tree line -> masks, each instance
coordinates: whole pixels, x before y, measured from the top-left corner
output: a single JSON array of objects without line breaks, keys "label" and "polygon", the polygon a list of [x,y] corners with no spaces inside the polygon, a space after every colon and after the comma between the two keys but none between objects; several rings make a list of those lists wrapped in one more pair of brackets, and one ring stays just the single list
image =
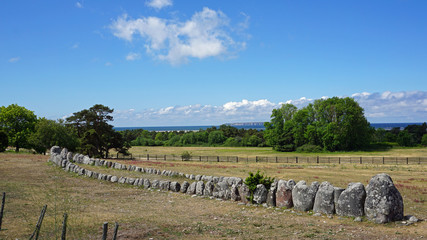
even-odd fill
[{"label": "tree line", "polygon": [[17,153],[21,148],[32,149],[38,153],[45,154],[50,147],[56,145],[94,157],[107,157],[110,150],[114,149],[118,152],[126,154],[131,146],[218,146],[241,147],[271,147],[278,151],[316,152],[327,151],[348,151],[390,147],[397,145],[406,147],[421,146],[427,146],[427,124],[417,125],[409,125],[402,130],[398,127],[390,130],[374,129],[365,118],[364,111],[354,99],[333,97],[328,99],[319,99],[300,109],[291,104],[283,104],[280,108],[272,110],[271,121],[264,123],[266,130],[240,129],[227,125],[223,125],[193,132],[177,131],[159,132],[140,129],[116,131],[110,123],[114,120],[112,114],[114,110],[106,106],[99,104],[72,114],[69,118],[54,121],[37,117],[34,112],[16,104],[0,107],[0,152],[5,151],[8,146],[13,146]]},{"label": "tree line", "polygon": [[90,108],[75,113],[64,120],[61,119],[56,121],[37,117],[34,112],[16,104],[12,104],[6,107],[2,106],[0,109],[0,152],[5,150],[9,146],[13,146],[18,153],[21,148],[32,149],[38,153],[45,154],[48,148],[56,145],[94,157],[107,157],[109,150],[114,149],[119,152],[126,153],[129,146],[126,145],[121,133],[114,130],[112,125],[107,122],[113,121],[111,114],[114,110],[102,105],[97,104]]}]

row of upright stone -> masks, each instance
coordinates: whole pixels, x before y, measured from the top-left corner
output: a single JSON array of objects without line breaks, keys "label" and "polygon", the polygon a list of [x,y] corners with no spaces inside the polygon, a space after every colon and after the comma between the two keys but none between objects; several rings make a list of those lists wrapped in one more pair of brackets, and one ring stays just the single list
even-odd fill
[{"label": "row of upright stone", "polygon": [[[349,183],[346,189],[335,187],[328,182],[314,182],[309,185],[304,181],[295,182],[294,180],[277,180],[271,184],[270,190],[260,183],[253,194],[253,202],[264,206],[284,208],[293,208],[299,211],[311,211],[317,213],[330,215],[335,214],[342,216],[357,217],[366,216],[370,220],[377,223],[384,223],[403,219],[403,200],[388,174],[379,174],[371,178],[366,190],[362,183]],[[50,161],[61,167],[65,170],[101,180],[139,186],[146,188],[158,189],[227,200],[240,201],[248,205],[250,192],[248,187],[240,177],[221,177],[187,174],[170,171],[127,165],[104,160],[90,158],[80,154],[74,154],[54,145],[51,149]],[[185,181],[181,184],[176,181],[119,177],[95,172],[85,169],[73,163],[85,164],[139,172],[173,177],[176,176],[195,180],[191,183]]]}]

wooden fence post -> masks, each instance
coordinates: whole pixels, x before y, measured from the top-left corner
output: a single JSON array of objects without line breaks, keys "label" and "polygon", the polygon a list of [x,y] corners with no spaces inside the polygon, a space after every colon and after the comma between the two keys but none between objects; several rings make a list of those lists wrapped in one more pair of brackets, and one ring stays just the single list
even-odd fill
[{"label": "wooden fence post", "polygon": [[106,240],[107,239],[108,231],[108,222],[104,222],[103,225],[103,231],[102,240]]},{"label": "wooden fence post", "polygon": [[147,154],[147,160],[149,160],[149,154]]},{"label": "wooden fence post", "polygon": [[319,156],[317,156],[317,164],[319,164]]},{"label": "wooden fence post", "polygon": [[338,158],[339,161],[339,164],[341,164],[341,158],[339,156],[339,160]]},{"label": "wooden fence post", "polygon": [[276,163],[278,163],[278,158],[277,155],[275,161],[276,159]]},{"label": "wooden fence post", "polygon": [[360,164],[362,164],[362,157],[360,157]]},{"label": "wooden fence post", "polygon": [[38,239],[40,230],[44,216],[46,211],[47,205],[44,205],[41,212],[40,216],[36,225],[36,227],[33,233],[30,237],[29,239],[32,240],[34,238],[36,240]]},{"label": "wooden fence post", "polygon": [[383,155],[382,161],[384,165],[385,164],[385,160]]},{"label": "wooden fence post", "polygon": [[240,161],[239,160],[237,155],[236,158],[236,162]]},{"label": "wooden fence post", "polygon": [[219,162],[219,156],[217,156],[217,162]]},{"label": "wooden fence post", "polygon": [[298,163],[298,157],[296,157],[296,163]]},{"label": "wooden fence post", "polygon": [[406,160],[407,166],[409,163],[409,158],[407,156]]},{"label": "wooden fence post", "polygon": [[5,201],[6,194],[7,193],[3,192],[2,197],[2,202],[0,212],[0,230],[1,232],[2,221],[4,209]]},{"label": "wooden fence post", "polygon": [[113,240],[116,240],[118,231],[119,225],[116,221],[115,223],[115,227],[113,236]]},{"label": "wooden fence post", "polygon": [[66,236],[67,220],[67,213],[64,213],[64,216],[62,229],[61,240],[66,240]]}]

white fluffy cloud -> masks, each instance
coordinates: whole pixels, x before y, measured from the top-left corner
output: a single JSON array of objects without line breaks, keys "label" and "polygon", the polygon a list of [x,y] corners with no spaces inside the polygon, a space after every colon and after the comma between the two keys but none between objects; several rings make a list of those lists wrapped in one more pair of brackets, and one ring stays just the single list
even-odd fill
[{"label": "white fluffy cloud", "polygon": [[147,5],[154,8],[159,10],[160,9],[168,6],[172,6],[172,0],[150,0],[146,2]]},{"label": "white fluffy cloud", "polygon": [[126,14],[117,18],[110,26],[114,36],[131,42],[136,37],[140,37],[144,39],[147,53],[158,59],[167,61],[174,65],[187,62],[189,58],[195,58],[202,59],[210,57],[221,56],[229,54],[231,49],[239,49],[244,48],[245,42],[237,42],[233,40],[229,32],[229,19],[223,12],[210,9],[206,7],[201,11],[195,13],[189,20],[185,21],[170,20],[156,17],[144,17],[136,19],[129,18]]},{"label": "white fluffy cloud", "polygon": [[126,60],[131,61],[132,61],[136,60],[140,58],[140,54],[131,52],[132,53],[130,53],[126,56]]},{"label": "white fluffy cloud", "polygon": [[20,57],[15,57],[11,58],[8,60],[10,63],[14,63],[19,61],[20,59]]},{"label": "white fluffy cloud", "polygon": [[[194,125],[204,125],[228,123],[236,122],[269,121],[272,110],[281,106],[282,102],[280,103],[274,103],[264,99],[253,101],[245,100],[236,102],[232,101],[219,106],[205,105],[198,104],[185,106],[171,106],[159,109],[149,109],[142,111],[137,111],[133,109],[127,110],[121,110],[114,112],[116,126],[149,126]],[[427,92],[423,91],[416,91],[412,92],[355,93],[351,96],[365,109],[365,115],[370,122],[422,122],[427,121]],[[284,101],[283,103],[290,103],[295,105],[299,108],[303,107],[315,100],[303,97],[298,99]]]},{"label": "white fluffy cloud", "polygon": [[83,7],[82,3],[78,2],[76,2],[75,6],[78,8],[83,8]]}]

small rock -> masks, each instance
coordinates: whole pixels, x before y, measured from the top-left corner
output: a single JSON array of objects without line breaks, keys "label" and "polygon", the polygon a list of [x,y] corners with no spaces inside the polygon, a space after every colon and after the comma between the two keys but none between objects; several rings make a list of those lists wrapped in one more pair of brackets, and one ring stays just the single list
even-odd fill
[{"label": "small rock", "polygon": [[362,218],[360,217],[356,217],[354,220],[354,222],[362,222]]}]

